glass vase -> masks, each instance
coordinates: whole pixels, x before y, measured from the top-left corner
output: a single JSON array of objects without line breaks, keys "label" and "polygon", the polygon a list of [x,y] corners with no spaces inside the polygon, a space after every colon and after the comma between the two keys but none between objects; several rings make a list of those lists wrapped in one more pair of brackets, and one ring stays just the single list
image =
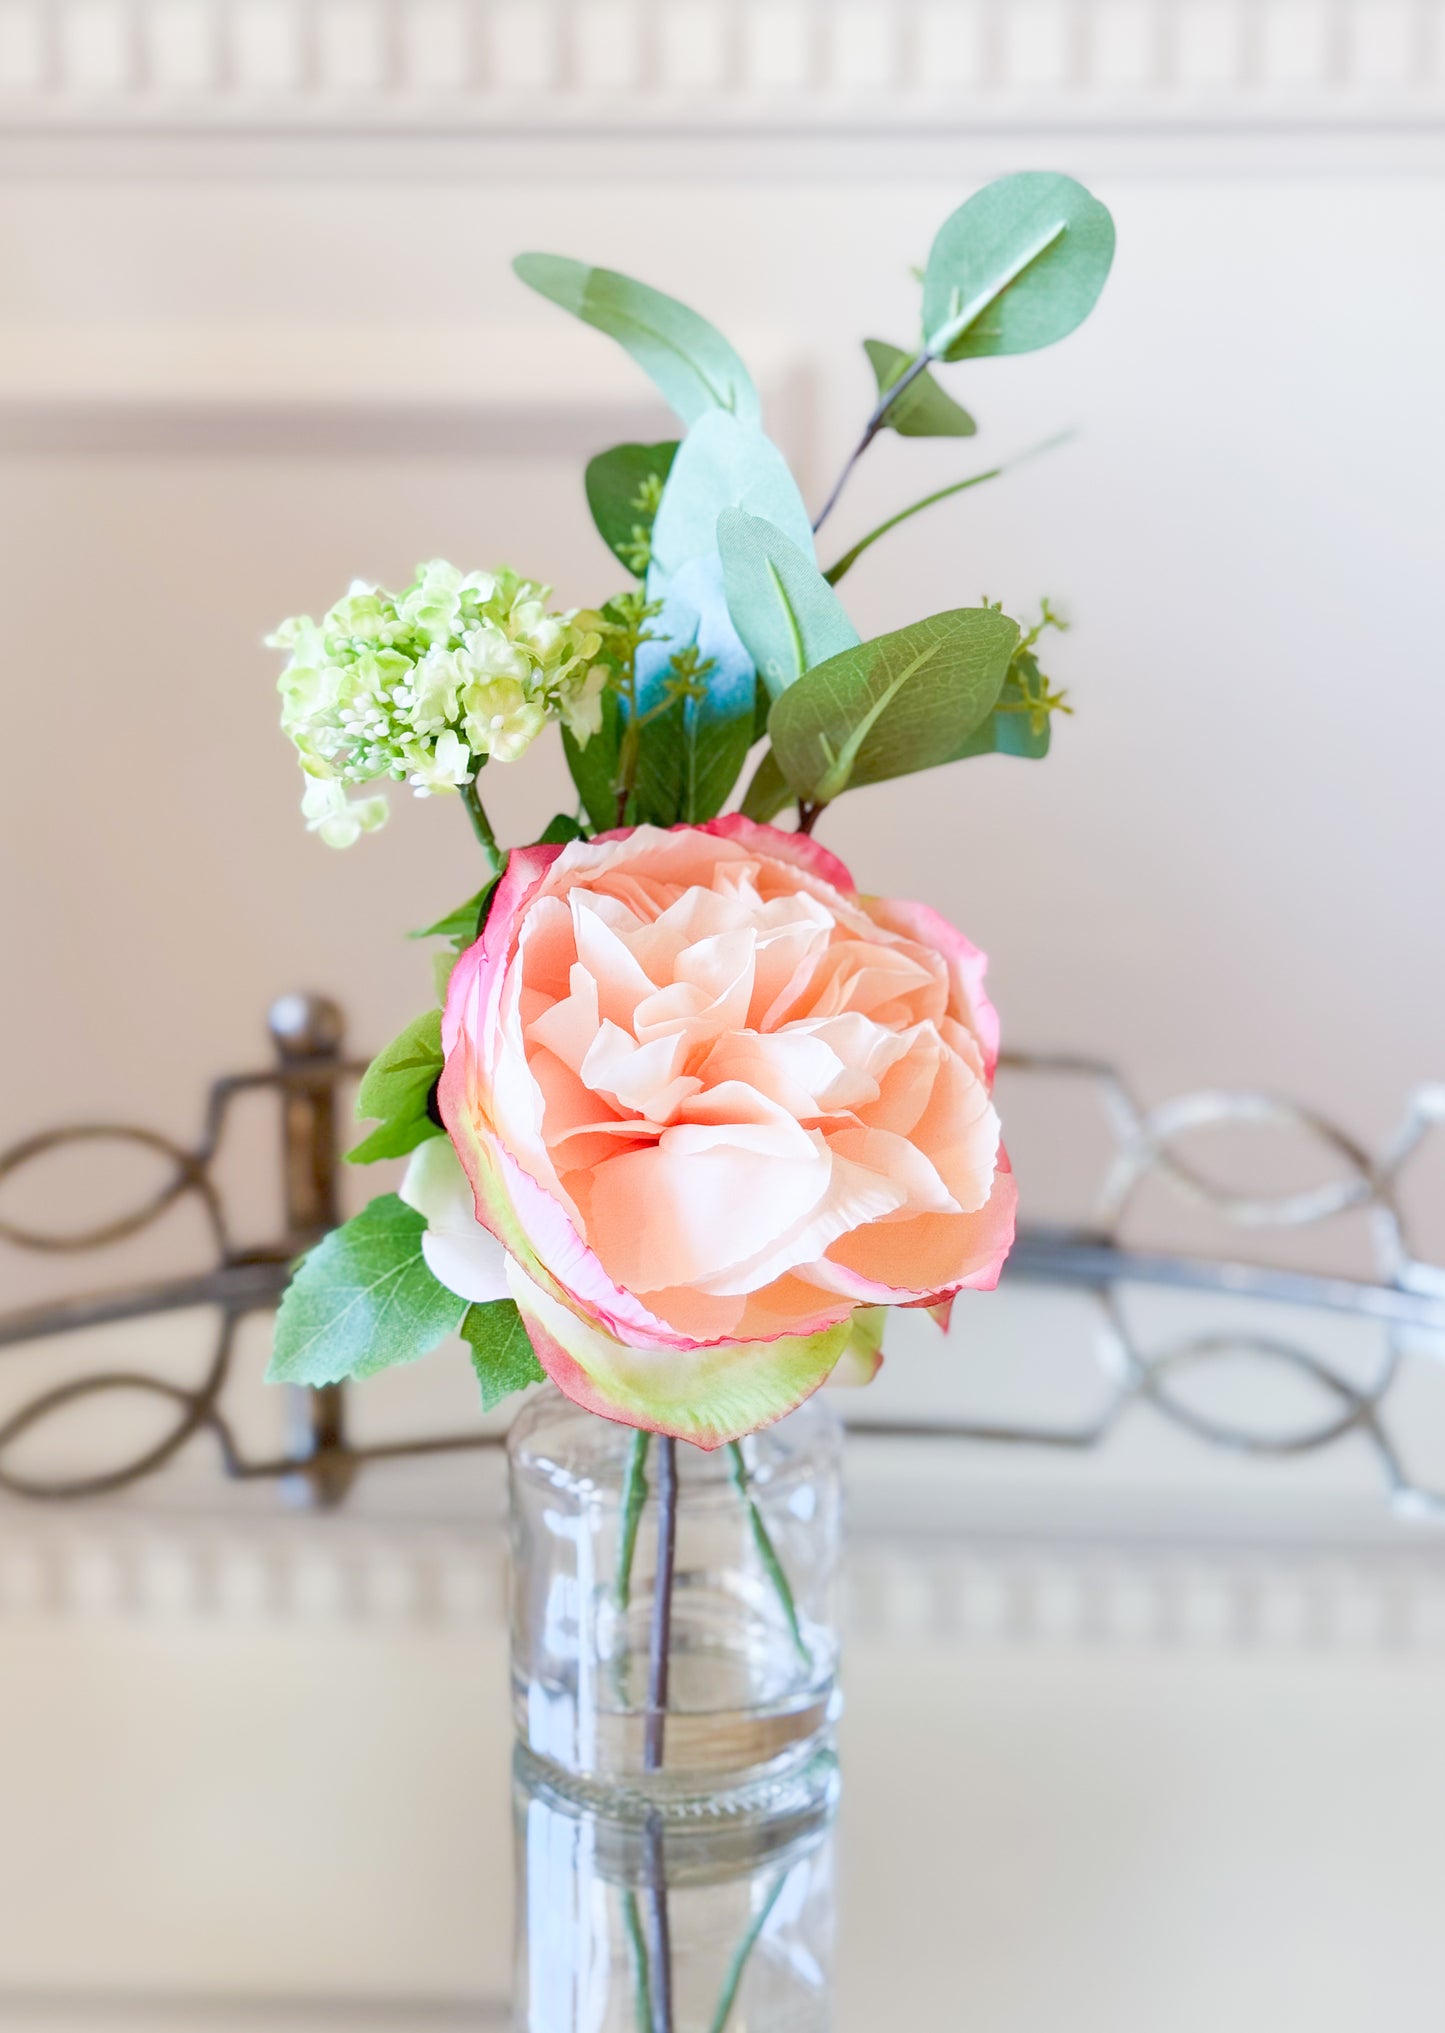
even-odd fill
[{"label": "glass vase", "polygon": [[815,1398],[782,1421],[737,1444],[709,1452],[640,1433],[578,1409],[549,1386],[523,1409],[509,1435],[512,1685],[518,1739],[575,1798],[623,1789],[679,1814],[723,1788],[764,1809],[771,1789],[792,1784],[834,1718],[838,1647],[835,1613],[841,1518],[841,1428],[832,1412]]},{"label": "glass vase", "polygon": [[555,1789],[548,1766],[518,1746],[514,1770],[517,1954],[513,2023],[518,2033],[819,2033],[828,2033],[834,1925],[833,1819],[837,1788],[831,1751],[816,1748],[766,1813],[702,1812],[684,1821],[622,1796],[606,1811]]}]

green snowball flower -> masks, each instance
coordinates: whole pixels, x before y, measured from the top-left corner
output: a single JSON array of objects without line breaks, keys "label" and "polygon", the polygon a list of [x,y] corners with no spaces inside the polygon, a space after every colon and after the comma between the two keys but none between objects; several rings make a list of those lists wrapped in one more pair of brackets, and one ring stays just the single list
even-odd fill
[{"label": "green snowball flower", "polygon": [[484,760],[515,761],[551,720],[559,720],[582,746],[600,727],[606,668],[597,661],[602,643],[600,616],[550,608],[551,588],[508,571],[463,573],[437,559],[419,567],[414,582],[398,595],[357,581],[318,623],[306,616],[288,619],[267,641],[289,655],[278,684],[283,729],[294,745],[308,782],[303,807],[308,826],[331,845],[344,846],[385,821],[385,798],[350,799],[344,787],[388,778],[409,784],[417,796],[454,792],[474,777]]}]

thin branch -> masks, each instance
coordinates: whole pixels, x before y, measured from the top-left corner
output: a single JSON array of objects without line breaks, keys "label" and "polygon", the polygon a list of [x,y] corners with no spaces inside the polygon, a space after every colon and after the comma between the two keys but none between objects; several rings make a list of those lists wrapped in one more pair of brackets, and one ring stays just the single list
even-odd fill
[{"label": "thin branch", "polygon": [[824,577],[830,585],[836,585],[863,553],[882,537],[914,515],[944,499],[1000,476],[1004,470],[1001,465],[945,487],[923,498],[884,521],[861,539],[824,572]]},{"label": "thin branch", "polygon": [[870,546],[910,517],[939,502],[1012,470],[1026,461],[1069,442],[1076,433],[1066,430],[1028,449],[1016,458],[933,492],[895,514],[871,531],[822,574],[830,585],[835,585]]},{"label": "thin branch", "polygon": [[882,393],[864,428],[861,438],[847,460],[833,488],[813,524],[815,535],[834,508],[854,467],[879,433],[885,426],[890,409],[920,375],[933,363],[936,356],[925,349],[910,364],[897,381]]},{"label": "thin branch", "polygon": [[798,800],[798,821],[796,830],[805,835],[811,835],[818,819],[825,807],[824,803],[816,803],[806,800]]}]

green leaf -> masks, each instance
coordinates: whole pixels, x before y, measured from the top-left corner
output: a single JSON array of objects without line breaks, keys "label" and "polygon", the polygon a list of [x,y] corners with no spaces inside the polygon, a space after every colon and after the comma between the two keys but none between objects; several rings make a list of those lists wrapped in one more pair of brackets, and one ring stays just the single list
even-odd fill
[{"label": "green leaf", "polygon": [[481,1390],[484,1411],[490,1412],[507,1397],[529,1385],[546,1381],[545,1373],[536,1357],[516,1304],[508,1299],[469,1305],[461,1322],[460,1333],[470,1348],[472,1362]]},{"label": "green leaf", "polygon": [[585,837],[584,830],[575,818],[569,814],[559,813],[552,819],[539,837],[538,845],[564,844]]},{"label": "green leaf", "polygon": [[772,697],[761,677],[755,677],[754,709],[752,740],[755,743],[766,738],[768,717],[771,709]]},{"label": "green leaf", "polygon": [[998,700],[1019,635],[1016,622],[986,606],[948,611],[851,649],[808,672],[774,702],[769,723],[772,750],[795,797],[825,804],[845,790],[951,761]]},{"label": "green leaf", "polygon": [[626,443],[599,454],[590,461],[585,472],[586,495],[595,526],[609,548],[629,572],[642,579],[646,574],[651,552],[651,534],[662,490],[678,448],[676,440],[652,445]]},{"label": "green leaf", "polygon": [[923,327],[927,351],[947,360],[1025,352],[1054,343],[1071,333],[1092,310],[1109,272],[1115,244],[1114,226],[1107,209],[1071,178],[1053,173],[1027,172],[1002,178],[979,191],[942,224],[930,252],[924,282]]},{"label": "green leaf", "polygon": [[734,720],[706,719],[688,713],[686,700],[680,697],[649,719],[640,736],[633,805],[628,814],[629,823],[663,826],[703,823],[722,809],[744,765],[753,739],[752,714]]},{"label": "green leaf", "polygon": [[474,895],[434,924],[408,934],[412,938],[443,937],[449,939],[460,951],[473,944],[480,935],[491,900],[500,879],[499,875],[493,877]]},{"label": "green leaf", "polygon": [[977,730],[967,739],[953,759],[960,760],[995,753],[1025,759],[1042,759],[1048,755],[1051,741],[1051,716],[1045,715],[1039,725],[1024,704],[1022,692],[1011,675],[1000,696],[999,704]]},{"label": "green leaf", "polygon": [[1027,712],[996,709],[963,745],[952,759],[960,761],[982,755],[995,753],[1026,759],[1042,759],[1049,754],[1051,735],[1049,720],[1036,731]]},{"label": "green leaf", "polygon": [[751,779],[740,808],[743,814],[759,823],[767,823],[796,798],[782,772],[771,746],[763,755]]},{"label": "green leaf", "polygon": [[565,726],[562,731],[563,749],[570,773],[590,822],[596,831],[608,830],[617,824],[616,794],[621,736],[621,714],[617,695],[610,689],[601,694],[602,725],[583,748]]},{"label": "green leaf", "polygon": [[668,827],[680,822],[684,802],[687,772],[686,701],[679,697],[653,716],[640,732],[632,798],[627,815],[627,824],[649,824]]},{"label": "green leaf", "polygon": [[1039,694],[1047,698],[1049,689],[1035,654],[1021,647],[1014,656],[996,708],[961,748],[955,761],[993,752],[1025,759],[1044,759],[1050,750],[1052,714],[1040,706]]},{"label": "green leaf", "polygon": [[732,622],[773,698],[810,668],[857,644],[860,639],[842,606],[809,555],[803,553],[769,521],[736,508],[724,508],[717,519],[717,540],[722,559],[727,603]]},{"label": "green leaf", "polygon": [[[895,404],[885,413],[884,426],[905,437],[962,437],[975,435],[977,427],[974,418],[948,395],[926,369],[914,378]],[[880,398],[897,381],[916,356],[880,340],[869,339],[862,342],[876,377]]]},{"label": "green leaf", "polygon": [[425,1264],[421,1244],[426,1220],[393,1193],[377,1198],[350,1221],[330,1233],[304,1257],[281,1300],[267,1380],[317,1387],[351,1378],[363,1378],[428,1353],[459,1326],[467,1303],[439,1283]]},{"label": "green leaf", "polygon": [[707,321],[676,300],[622,274],[556,255],[531,252],[516,256],[512,268],[524,283],[583,321],[611,336],[634,357],[686,425],[713,409],[722,409],[754,423],[761,413],[757,393],[747,369],[732,347]]},{"label": "green leaf", "polygon": [[444,1065],[440,1038],[441,1012],[433,1008],[415,1020],[370,1063],[357,1091],[356,1113],[359,1120],[376,1119],[380,1125],[346,1155],[350,1163],[365,1163],[404,1155],[428,1138],[443,1133],[427,1114],[427,1099]]}]

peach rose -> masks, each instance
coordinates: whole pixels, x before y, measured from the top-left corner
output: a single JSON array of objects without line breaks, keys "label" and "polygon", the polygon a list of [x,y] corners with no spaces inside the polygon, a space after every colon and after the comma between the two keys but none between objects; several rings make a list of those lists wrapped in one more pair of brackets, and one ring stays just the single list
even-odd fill
[{"label": "peach rose", "polygon": [[[847,1346],[856,1308],[941,1305],[962,1288],[992,1288],[1012,1240],[1016,1196],[991,1098],[998,1023],[983,990],[984,956],[927,906],[860,897],[841,862],[808,838],[731,816],[700,827],[634,830],[512,852],[482,937],[455,966],[444,1016],[440,1111],[474,1194],[476,1220],[505,1248],[506,1260],[475,1230],[474,1292],[491,1297],[502,1268],[544,1369],[570,1399],[610,1418],[714,1447],[783,1415],[824,1381]],[[455,1265],[466,1244],[453,1208],[430,1258],[447,1283],[468,1284]]]}]

